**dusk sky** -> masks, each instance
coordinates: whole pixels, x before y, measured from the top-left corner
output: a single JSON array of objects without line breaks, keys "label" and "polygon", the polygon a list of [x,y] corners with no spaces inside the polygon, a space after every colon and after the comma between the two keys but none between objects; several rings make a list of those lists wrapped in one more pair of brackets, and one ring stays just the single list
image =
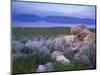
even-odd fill
[{"label": "dusk sky", "polygon": [[96,10],[95,6],[91,6],[77,5],[62,4],[58,4],[42,3],[26,2],[21,2],[13,1],[12,4],[12,23],[14,27],[49,27],[64,26],[64,27],[77,25],[80,24],[84,24],[88,26],[89,27],[95,27],[96,22],[95,15],[96,15],[95,10]]}]

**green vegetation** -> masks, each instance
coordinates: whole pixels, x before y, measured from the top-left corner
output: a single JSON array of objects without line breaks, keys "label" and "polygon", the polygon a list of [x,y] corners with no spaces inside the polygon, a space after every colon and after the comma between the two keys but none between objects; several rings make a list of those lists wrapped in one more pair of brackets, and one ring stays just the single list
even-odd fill
[{"label": "green vegetation", "polygon": [[[12,65],[12,69],[13,71],[12,71],[15,74],[17,73],[18,74],[18,73],[30,73],[30,72],[35,72],[34,70],[36,69],[37,66],[38,66],[39,64],[44,64],[49,61],[49,56],[47,55],[43,59],[45,59],[45,60],[40,59],[36,54],[33,53],[32,54],[28,54],[28,55],[24,56],[24,54],[22,54],[23,56],[22,57],[17,56],[17,57],[13,57],[13,60],[12,63],[13,65]],[[20,55],[22,55],[20,54]],[[24,57],[23,57],[24,56]]]},{"label": "green vegetation", "polygon": [[[30,54],[24,57],[18,58],[20,57],[17,57],[13,59],[13,61],[12,65],[13,63],[12,68],[14,74],[24,73],[28,73],[35,72],[35,68],[36,69],[38,65],[43,64],[47,64],[45,63],[49,61],[49,56],[45,56],[43,59],[43,60],[37,57],[37,55],[32,53],[33,54]],[[67,65],[64,65],[56,62],[55,64],[54,62],[54,71],[64,71],[79,70],[83,70],[90,69],[89,65],[87,64],[81,64],[77,61],[74,59],[72,55],[66,55],[67,58],[71,60],[71,64]]]},{"label": "green vegetation", "polygon": [[[48,35],[52,36],[57,35],[68,34],[66,35],[70,34],[70,27],[52,27],[50,28],[13,28],[13,30],[12,30],[15,35],[20,34],[27,35],[31,35],[29,36],[34,35]],[[91,28],[90,31],[95,32],[96,29]]]},{"label": "green vegetation", "polygon": [[[27,38],[34,38],[32,37],[40,35],[45,36],[49,36],[47,37],[52,36],[64,35],[68,34],[67,35],[71,34],[70,31],[70,27],[53,27],[49,28],[13,28],[12,31],[13,39],[15,37],[17,40]],[[95,32],[96,29],[91,28],[90,31]]]},{"label": "green vegetation", "polygon": [[13,71],[12,72],[16,74],[17,73],[28,73],[34,68],[37,66],[37,61],[36,63],[37,59],[37,56],[34,54],[30,54],[32,55],[27,55],[27,57],[21,58],[13,58],[13,60],[12,65],[13,63],[12,68]]},{"label": "green vegetation", "polygon": [[13,33],[12,31],[13,39],[14,37],[17,41],[18,40],[26,38],[34,38],[34,36],[40,36],[38,35],[46,36],[51,37],[49,36],[54,36],[66,34],[70,34],[70,28],[66,27],[67,28],[63,27],[59,28],[61,27],[54,27],[52,28],[23,28],[25,29],[21,28],[14,28],[12,29]]},{"label": "green vegetation", "polygon": [[55,63],[54,67],[55,65],[55,69],[53,70],[58,71],[66,71],[79,70],[83,70],[90,69],[89,65],[87,64],[82,64],[80,63],[76,60],[75,60],[73,55],[66,55],[66,56],[71,62],[71,64],[67,65],[66,64],[64,65],[59,63]]}]

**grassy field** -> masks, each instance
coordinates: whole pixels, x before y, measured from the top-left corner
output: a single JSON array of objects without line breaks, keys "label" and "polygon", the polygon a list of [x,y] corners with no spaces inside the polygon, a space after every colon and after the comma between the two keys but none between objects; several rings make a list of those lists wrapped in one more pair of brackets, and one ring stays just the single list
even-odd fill
[{"label": "grassy field", "polygon": [[[15,40],[20,41],[20,40],[33,38],[39,35],[45,36],[47,37],[51,37],[61,35],[67,35],[71,34],[70,32],[70,28],[68,27],[54,27],[52,28],[12,28],[12,41]],[[49,60],[49,56],[44,56],[46,57],[42,58],[46,60],[40,60],[42,59],[38,58],[38,56],[33,53],[30,52],[30,54],[27,54],[26,55],[27,56],[23,57],[20,58],[18,54],[17,56],[17,53],[13,53],[13,49],[12,51],[12,58],[13,56],[12,60],[13,58],[12,65],[12,71],[14,74],[19,73],[31,73],[32,71],[32,70],[36,69],[36,67],[40,64],[45,64],[48,60],[49,62],[48,58]],[[68,70],[66,71],[73,70],[80,70],[85,69],[89,69],[91,68],[87,65],[89,64],[79,64],[75,59],[74,60],[72,56],[65,56],[71,60],[71,65],[63,65],[58,63],[54,64],[54,71],[63,71]],[[29,52],[29,50],[24,48],[20,50],[22,51],[22,53],[20,52],[19,54],[23,56],[25,55],[25,52],[27,53],[27,51],[28,50]],[[95,32],[95,29],[90,29],[90,31]]]},{"label": "grassy field", "polygon": [[[12,31],[12,35],[16,37],[17,38],[23,38],[28,37],[32,37],[40,35],[47,36],[52,36],[63,35],[67,35],[72,34],[70,32],[70,28],[68,27],[53,27],[49,28],[13,28]],[[96,29],[91,28],[90,31],[95,32]]]}]

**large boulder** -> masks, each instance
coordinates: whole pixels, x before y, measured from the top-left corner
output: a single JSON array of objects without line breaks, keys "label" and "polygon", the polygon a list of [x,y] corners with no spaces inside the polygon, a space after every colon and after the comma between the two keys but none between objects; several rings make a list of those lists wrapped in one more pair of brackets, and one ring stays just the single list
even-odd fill
[{"label": "large boulder", "polygon": [[77,37],[78,38],[85,43],[91,44],[95,43],[95,33],[91,32],[85,25],[78,25],[80,26],[72,27],[71,29],[71,33]]},{"label": "large boulder", "polygon": [[63,55],[58,55],[56,58],[56,62],[63,64],[70,64],[70,60],[68,59]]},{"label": "large boulder", "polygon": [[51,54],[51,58],[57,62],[61,64],[70,64],[70,60],[65,57],[63,52],[59,51],[55,51]]},{"label": "large boulder", "polygon": [[86,27],[83,25],[77,25],[79,26],[72,27],[71,30],[71,34],[76,35],[77,35],[83,31]]},{"label": "large boulder", "polygon": [[[84,46],[84,44],[89,46],[95,44],[95,33],[91,32],[87,27],[83,25],[78,25],[80,26],[72,27],[71,29],[71,33],[76,36],[76,38],[80,40],[80,44],[82,47],[82,43]],[[77,45],[76,44],[76,46],[77,46]]]},{"label": "large boulder", "polygon": [[57,59],[55,58],[59,55],[63,55],[65,54],[61,51],[53,51],[51,54],[51,58],[53,59]]}]

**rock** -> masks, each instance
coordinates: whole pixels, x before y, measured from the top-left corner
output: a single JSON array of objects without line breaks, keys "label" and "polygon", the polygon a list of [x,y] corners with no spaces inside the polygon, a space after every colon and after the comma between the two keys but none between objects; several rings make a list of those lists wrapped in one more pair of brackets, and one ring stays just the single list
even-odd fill
[{"label": "rock", "polygon": [[92,45],[95,44],[95,33],[89,32],[91,33],[87,33],[89,34],[83,39],[83,43],[88,45]]},{"label": "rock", "polygon": [[56,60],[58,63],[65,64],[70,64],[70,60],[65,57],[62,55],[58,55],[56,58]]},{"label": "rock", "polygon": [[46,72],[46,67],[43,65],[39,65],[37,69],[36,68],[36,72]]},{"label": "rock", "polygon": [[39,65],[37,69],[36,68],[36,72],[48,72],[53,71],[53,63],[51,62],[49,62],[43,65]]},{"label": "rock", "polygon": [[85,25],[78,25],[80,26],[72,27],[71,29],[71,33],[74,35],[84,43],[90,45],[95,43],[95,33],[91,32]]},{"label": "rock", "polygon": [[57,62],[63,64],[70,64],[70,60],[65,57],[63,52],[61,51],[55,51],[51,54],[51,58]]},{"label": "rock", "polygon": [[51,58],[54,59],[59,55],[63,55],[64,53],[61,51],[53,51],[51,54]]},{"label": "rock", "polygon": [[71,34],[73,35],[77,35],[83,31],[85,29],[87,29],[87,27],[83,25],[77,25],[79,26],[72,27],[71,30]]}]

